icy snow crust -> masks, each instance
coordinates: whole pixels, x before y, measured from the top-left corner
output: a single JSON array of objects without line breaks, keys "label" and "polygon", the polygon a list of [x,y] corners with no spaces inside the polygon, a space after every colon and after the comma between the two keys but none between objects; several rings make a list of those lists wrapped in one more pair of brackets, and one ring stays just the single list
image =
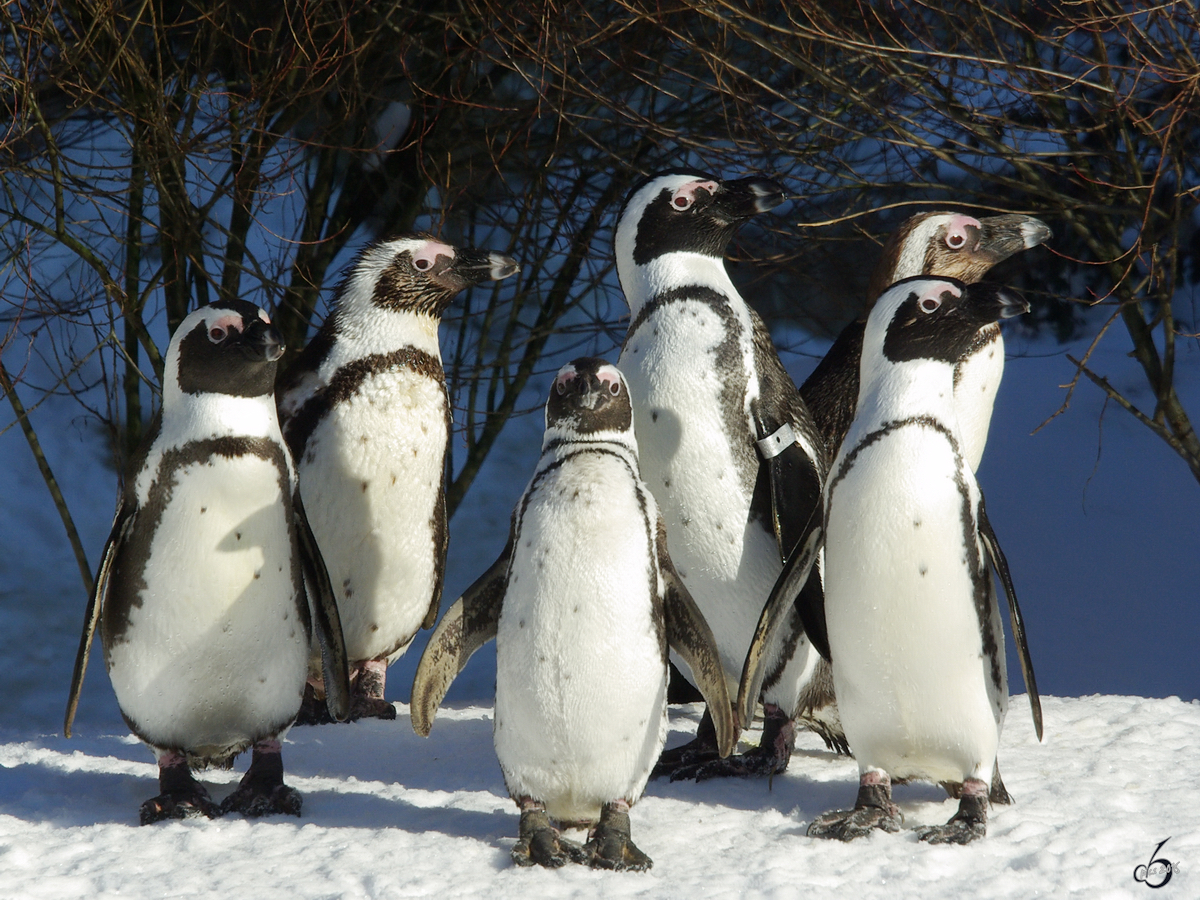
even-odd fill
[{"label": "icy snow crust", "polygon": [[[788,772],[772,781],[652,782],[631,815],[634,839],[656,862],[650,873],[604,873],[573,865],[560,870],[518,869],[508,860],[519,817],[505,790],[492,747],[490,707],[443,708],[428,740],[414,735],[403,703],[397,721],[293,729],[283,749],[289,782],[305,795],[304,818],[192,820],[140,827],[137,804],[156,792],[155,770],[147,750],[126,734],[5,738],[0,751],[0,894],[17,899],[213,897],[295,898],[491,897],[827,897],[870,898],[1195,897],[1200,893],[1192,862],[1200,856],[1200,791],[1190,761],[1200,743],[1200,703],[1127,697],[1044,698],[1047,741],[1036,743],[1024,695],[1013,697],[999,759],[1015,805],[993,808],[987,838],[968,847],[934,847],[919,843],[911,832],[880,834],[851,845],[808,839],[803,830],[816,814],[853,803],[857,780],[854,761],[831,755],[812,734],[802,735]],[[957,808],[938,788],[914,785],[895,789],[907,827],[944,822]],[[1176,865],[1170,883],[1152,894],[1132,874],[1168,836],[1160,855]],[[697,706],[673,709],[670,745],[683,741],[701,712]],[[246,762],[233,771],[204,774],[215,800],[230,792]]]}]

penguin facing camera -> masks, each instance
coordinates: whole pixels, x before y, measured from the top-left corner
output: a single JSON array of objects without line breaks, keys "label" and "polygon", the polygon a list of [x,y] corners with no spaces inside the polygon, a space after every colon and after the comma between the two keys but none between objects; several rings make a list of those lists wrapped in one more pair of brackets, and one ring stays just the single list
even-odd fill
[{"label": "penguin facing camera", "polygon": [[[497,666],[494,742],[508,791],[520,810],[519,838],[511,853],[516,864],[558,867],[573,861],[599,868],[645,870],[653,863],[630,839],[629,809],[642,793],[666,738],[668,646],[685,660],[712,709],[719,754],[727,756],[737,740],[725,680],[712,634],[672,564],[655,499],[641,480],[628,385],[617,368],[599,359],[582,357],[559,370],[548,399],[542,452],[533,477],[513,512],[508,542],[497,561],[452,605],[432,635],[415,675],[411,706],[414,731],[426,736],[450,683],[478,647],[495,637]],[[582,846],[560,834],[567,827],[589,827],[590,839]]]}]

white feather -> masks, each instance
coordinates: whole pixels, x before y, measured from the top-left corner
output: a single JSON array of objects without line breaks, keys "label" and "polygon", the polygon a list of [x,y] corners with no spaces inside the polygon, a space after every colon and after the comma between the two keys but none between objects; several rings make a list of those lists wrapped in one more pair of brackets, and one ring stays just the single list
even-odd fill
[{"label": "white feather", "polygon": [[535,479],[522,502],[524,512],[516,538],[497,638],[495,748],[511,794],[542,800],[552,818],[572,822],[597,820],[601,805],[620,798],[633,802],[639,798],[666,738],[666,669],[652,616],[654,600],[650,565],[655,552],[652,524],[656,519],[654,500],[635,477],[637,455],[605,443],[625,458],[585,452]]}]

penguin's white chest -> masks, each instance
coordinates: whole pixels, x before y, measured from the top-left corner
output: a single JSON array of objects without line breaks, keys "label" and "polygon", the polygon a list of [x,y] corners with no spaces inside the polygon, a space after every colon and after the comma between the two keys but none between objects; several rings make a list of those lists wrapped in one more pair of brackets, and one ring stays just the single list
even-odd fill
[{"label": "penguin's white chest", "polygon": [[671,559],[712,629],[731,691],[736,694],[738,679],[762,606],[782,568],[774,536],[749,516],[758,462],[751,440],[744,391],[730,397],[728,367],[742,366],[738,381],[753,383],[739,341],[729,341],[728,322],[705,303],[674,302],[649,317],[627,340],[619,363],[630,385],[643,478],[657,499],[667,527]]},{"label": "penguin's white chest", "polygon": [[826,614],[838,703],[845,732],[861,768],[880,767],[895,777],[960,782],[966,777],[990,778],[1007,691],[993,685],[992,660],[984,650],[977,591],[983,590],[983,627],[994,632],[1000,627],[987,568],[980,587],[981,552],[975,532],[973,478],[944,435],[920,423],[899,427],[876,440],[860,443],[851,466],[843,470],[841,463],[853,450],[854,429],[831,473],[826,522]]},{"label": "penguin's white chest", "polygon": [[[166,475],[169,493],[152,538],[142,578],[146,584],[132,604],[124,634],[108,649],[109,672],[120,706],[141,735],[157,746],[184,748],[201,755],[219,756],[288,724],[298,709],[307,669],[308,635],[298,610],[292,539],[281,492],[280,474],[272,462],[251,454],[187,464]],[[140,511],[135,528],[148,528],[153,508]]]},{"label": "penguin's white chest", "polygon": [[583,453],[539,477],[524,505],[498,629],[495,746],[511,794],[543,800],[551,816],[564,821],[595,821],[603,803],[622,798],[633,802],[639,797],[666,737],[666,665],[660,641],[661,623],[655,624],[656,571],[652,562],[653,498],[639,494],[626,464],[613,454]]},{"label": "penguin's white chest", "polygon": [[352,662],[395,655],[406,647],[427,612],[442,561],[434,538],[447,438],[445,392],[441,383],[405,368],[384,371],[367,378],[355,393],[334,406],[310,436],[299,469],[307,515],[325,559],[339,607],[348,657]]}]

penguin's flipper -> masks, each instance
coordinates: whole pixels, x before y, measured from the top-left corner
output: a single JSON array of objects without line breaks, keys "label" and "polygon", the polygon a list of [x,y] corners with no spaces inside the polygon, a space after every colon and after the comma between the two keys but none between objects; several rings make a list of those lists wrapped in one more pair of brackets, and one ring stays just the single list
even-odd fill
[{"label": "penguin's flipper", "polygon": [[459,674],[475,651],[496,637],[501,609],[507,584],[507,575],[514,542],[512,532],[498,559],[450,607],[430,637],[415,674],[410,701],[410,716],[414,731],[425,738],[429,735],[438,708],[455,677]]},{"label": "penguin's flipper", "polygon": [[988,519],[981,496],[979,508],[979,531],[993,567],[999,577],[1007,598],[1013,635],[1017,646],[1023,677],[1030,701],[1035,730],[1039,741],[1043,738],[1043,721],[1041,705],[1022,616],[1007,561]]},{"label": "penguin's flipper", "polygon": [[118,502],[113,524],[103,549],[100,563],[89,598],[85,619],[72,675],[67,706],[64,719],[64,736],[70,739],[72,725],[77,709],[94,636],[107,595],[114,558],[118,549],[128,535],[135,517],[134,509],[128,509],[123,496]]},{"label": "penguin's flipper", "polygon": [[349,718],[351,705],[348,662],[337,604],[325,563],[305,512],[299,490],[293,492],[293,509],[296,522],[299,546],[313,623],[321,652],[327,709],[336,722],[344,722]]},{"label": "penguin's flipper", "polygon": [[710,627],[677,572],[668,554],[665,524],[660,514],[657,526],[657,552],[659,571],[665,586],[663,601],[667,645],[676,651],[688,665],[705,700],[714,725],[720,758],[728,757],[736,744],[738,733],[717,645]]},{"label": "penguin's flipper", "polygon": [[[803,447],[787,416],[764,411],[762,401],[754,404],[753,415],[757,437],[756,448],[768,475],[771,501],[771,519],[782,562],[786,563],[804,543],[810,524],[817,515],[822,503],[822,476],[809,453]],[[813,448],[812,453],[820,453],[819,448]]]},{"label": "penguin's flipper", "polygon": [[767,657],[780,628],[786,620],[793,605],[798,609],[810,641],[825,658],[829,658],[828,638],[826,633],[823,601],[817,609],[801,601],[801,592],[818,557],[823,544],[823,528],[814,524],[805,542],[788,561],[776,582],[761,614],[744,663],[736,709],[742,722],[752,722],[754,711],[766,672]]},{"label": "penguin's flipper", "polygon": [[435,561],[435,583],[428,608],[420,627],[424,629],[431,629],[436,622],[444,587],[445,565],[449,542],[448,521],[446,506],[445,484],[443,479],[436,502],[435,511],[430,523],[434,525]]}]

